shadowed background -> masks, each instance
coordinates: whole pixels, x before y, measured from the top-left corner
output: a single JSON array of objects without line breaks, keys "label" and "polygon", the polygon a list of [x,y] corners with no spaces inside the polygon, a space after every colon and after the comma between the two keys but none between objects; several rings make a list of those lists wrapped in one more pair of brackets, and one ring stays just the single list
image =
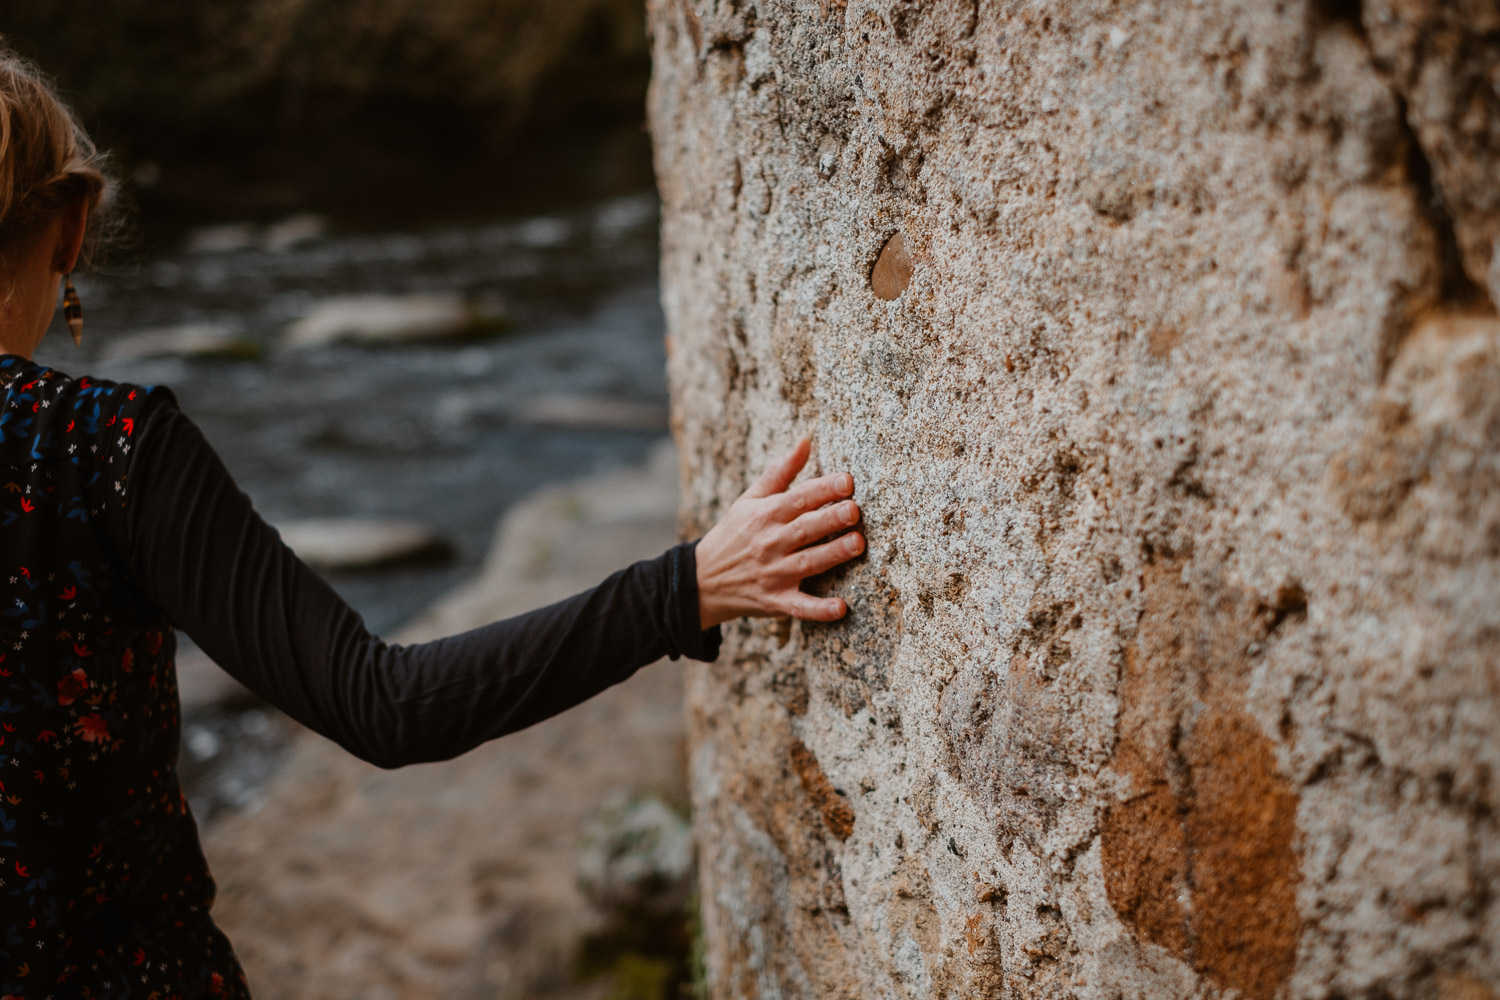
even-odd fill
[{"label": "shadowed background", "polygon": [[[253,0],[233,3],[154,0],[89,6],[13,0],[0,9],[0,37],[53,76],[114,164],[134,213],[129,239],[78,280],[88,320],[81,349],[53,330],[36,357],[71,373],[171,386],[260,510],[383,635],[406,642],[465,629],[569,594],[674,542],[676,465],[666,437],[665,357],[657,285],[657,209],[643,109],[649,62],[639,0]],[[679,667],[663,663],[574,711],[451,763],[379,773],[255,701],[189,645],[179,662],[185,706],[181,772],[220,890],[215,910],[259,995],[285,997],[525,996],[667,998],[687,987],[692,848],[685,821]]]}]

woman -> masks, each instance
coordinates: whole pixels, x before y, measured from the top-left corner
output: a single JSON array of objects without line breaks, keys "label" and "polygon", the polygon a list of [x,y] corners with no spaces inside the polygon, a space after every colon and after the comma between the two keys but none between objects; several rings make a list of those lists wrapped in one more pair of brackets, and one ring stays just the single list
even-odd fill
[{"label": "woman", "polygon": [[[591,590],[543,610],[438,641],[402,648],[381,643],[329,587],[282,545],[166,390],[71,378],[30,360],[110,190],[94,148],[46,82],[31,67],[0,51],[0,906],[0,996],[247,996],[244,980],[229,944],[209,918],[214,889],[174,770],[179,736],[173,628],[182,628],[239,681],[305,724],[380,767],[444,759],[565,710],[664,655],[711,660],[717,653],[719,624],[741,615],[788,615],[829,622],[845,615],[844,601],[801,593],[801,581],[851,559],[863,549],[851,477],[841,473],[790,486],[809,456],[806,440],[760,478],[704,538],[624,569]],[[71,293],[65,302],[70,327],[77,317]]]}]

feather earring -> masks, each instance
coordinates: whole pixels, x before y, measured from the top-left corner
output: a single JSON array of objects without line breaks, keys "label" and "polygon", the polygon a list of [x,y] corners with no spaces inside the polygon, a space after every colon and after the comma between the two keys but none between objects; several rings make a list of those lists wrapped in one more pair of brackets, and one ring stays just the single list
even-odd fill
[{"label": "feather earring", "polygon": [[63,299],[63,311],[66,324],[76,345],[80,345],[83,322],[83,316],[81,302],[77,292],[72,283],[70,273],[64,275],[65,288]]}]

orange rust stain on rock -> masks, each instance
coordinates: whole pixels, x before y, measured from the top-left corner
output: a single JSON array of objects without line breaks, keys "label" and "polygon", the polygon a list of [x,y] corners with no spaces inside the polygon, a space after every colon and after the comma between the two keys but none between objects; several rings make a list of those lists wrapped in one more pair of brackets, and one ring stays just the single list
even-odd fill
[{"label": "orange rust stain on rock", "polygon": [[1449,972],[1440,976],[1438,982],[1438,1000],[1496,1000],[1500,995],[1482,981],[1469,973],[1462,972],[1454,973]]},{"label": "orange rust stain on rock", "polygon": [[1277,771],[1273,745],[1251,718],[1239,713],[1215,710],[1194,724],[1182,747],[1191,772],[1191,800],[1184,817],[1194,912],[1191,923],[1196,962],[1218,982],[1238,989],[1247,997],[1272,997],[1294,970],[1300,924],[1296,900],[1301,865],[1295,850],[1297,796]]},{"label": "orange rust stain on rock", "polygon": [[[1125,922],[1140,937],[1181,956],[1188,955],[1190,944],[1186,911],[1182,903],[1186,894],[1187,844],[1178,813],[1178,801],[1164,782],[1157,782],[1148,791],[1110,809],[1101,827],[1102,855],[1109,901]],[[1142,776],[1132,773],[1132,778],[1139,783]]]},{"label": "orange rust stain on rock", "polygon": [[845,798],[833,787],[813,753],[799,740],[794,740],[789,751],[792,766],[799,778],[804,789],[820,813],[827,828],[840,840],[846,840],[852,833],[855,815]]},{"label": "orange rust stain on rock", "polygon": [[971,957],[984,948],[988,937],[985,914],[976,913],[966,917],[964,937],[968,953]]},{"label": "orange rust stain on rock", "polygon": [[1122,919],[1138,936],[1170,951],[1219,984],[1254,1000],[1273,998],[1294,971],[1300,926],[1295,893],[1302,874],[1295,846],[1298,797],[1277,769],[1273,743],[1241,708],[1248,645],[1265,638],[1279,623],[1266,615],[1266,601],[1231,587],[1184,583],[1180,565],[1148,571],[1146,607],[1134,642],[1127,648],[1120,686],[1121,714],[1115,768],[1131,778],[1133,796],[1109,809],[1100,830],[1107,896]]},{"label": "orange rust stain on rock", "polygon": [[1181,341],[1182,335],[1180,329],[1170,324],[1158,324],[1152,328],[1148,336],[1147,343],[1148,354],[1155,359],[1164,360],[1169,356],[1173,348]]},{"label": "orange rust stain on rock", "polygon": [[902,234],[896,233],[886,242],[875,263],[871,275],[871,286],[876,298],[889,301],[899,298],[909,285],[914,272],[914,265]]}]

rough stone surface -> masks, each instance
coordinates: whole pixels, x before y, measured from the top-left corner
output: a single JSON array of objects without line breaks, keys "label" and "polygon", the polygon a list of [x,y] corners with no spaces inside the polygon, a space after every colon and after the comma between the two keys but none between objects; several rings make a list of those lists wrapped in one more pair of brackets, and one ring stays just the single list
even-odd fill
[{"label": "rough stone surface", "polygon": [[853,471],[867,520],[868,557],[815,586],[850,598],[846,624],[736,624],[718,664],[687,676],[708,972],[715,997],[1500,997],[1500,831],[1495,817],[1500,675],[1500,325],[1497,321],[1495,3],[1199,1],[1173,4],[960,0],[650,0],[655,76],[650,106],[664,210],[663,274],[686,531],[703,530],[772,455],[810,434],[818,469]]},{"label": "rough stone surface", "polygon": [[1366,30],[1377,67],[1394,86],[1430,169],[1430,178],[1418,181],[1428,186],[1439,229],[1450,226],[1465,279],[1488,290],[1490,301],[1500,300],[1500,130],[1500,0],[1460,0],[1448,3],[1425,0],[1371,0],[1349,8],[1349,13],[1362,12],[1357,22]]}]

